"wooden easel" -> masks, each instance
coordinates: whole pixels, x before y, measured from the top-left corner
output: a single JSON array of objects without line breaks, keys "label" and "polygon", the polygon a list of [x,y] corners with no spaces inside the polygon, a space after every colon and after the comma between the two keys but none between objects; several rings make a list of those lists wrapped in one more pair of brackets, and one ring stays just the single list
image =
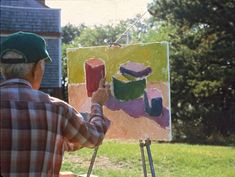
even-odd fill
[{"label": "wooden easel", "polygon": [[[151,151],[150,147],[151,143],[151,141],[149,138],[145,140],[139,140],[139,143],[141,155],[143,171],[144,177],[147,177],[147,173],[146,164],[145,160],[144,147],[146,147],[149,163],[152,177],[156,177],[155,171],[153,163]],[[97,152],[99,147],[96,147],[94,150],[91,160],[90,165],[88,171],[86,175],[86,177],[90,177],[92,171],[96,156],[97,156]]]},{"label": "wooden easel", "polygon": [[144,177],[147,177],[147,172],[145,160],[144,149],[145,146],[146,148],[148,157],[151,173],[152,177],[156,177],[153,163],[151,152],[150,145],[151,145],[151,141],[149,138],[145,140],[139,140],[140,149],[141,153],[142,165],[143,169]]},{"label": "wooden easel", "polygon": [[90,163],[87,174],[79,175],[79,177],[97,177],[99,176],[91,175],[92,171],[96,156],[97,156],[97,151],[98,153],[99,146],[97,146],[94,150]]}]

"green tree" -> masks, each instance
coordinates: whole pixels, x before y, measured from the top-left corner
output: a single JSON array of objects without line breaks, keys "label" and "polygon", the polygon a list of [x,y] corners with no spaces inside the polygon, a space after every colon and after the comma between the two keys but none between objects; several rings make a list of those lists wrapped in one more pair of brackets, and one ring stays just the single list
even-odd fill
[{"label": "green tree", "polygon": [[68,44],[72,42],[75,38],[75,37],[79,36],[81,31],[87,27],[83,24],[79,25],[78,27],[73,25],[69,23],[63,27],[62,28],[62,42],[66,44]]},{"label": "green tree", "polygon": [[173,121],[178,129],[177,135],[181,135],[189,139],[207,138],[215,134],[220,134],[227,136],[235,133],[235,41],[235,0],[229,0],[224,1],[216,0],[193,0],[154,0],[149,6],[149,11],[153,16],[157,20],[165,21],[175,28],[175,33],[170,35],[170,40],[172,44],[171,55],[171,78]]},{"label": "green tree", "polygon": [[[158,24],[150,19],[144,20],[141,19],[141,15],[137,15],[137,16],[131,19],[123,20],[118,23],[119,24],[113,25],[101,25],[92,27],[88,27],[81,31],[80,35],[74,40],[74,43],[78,46],[89,46],[108,45],[113,43],[118,39],[118,43],[121,44],[131,43],[148,42],[153,42],[161,40],[166,40],[168,36],[169,28],[170,30],[169,26],[161,24]],[[157,26],[158,29],[157,33],[155,27]],[[129,29],[127,32],[125,30]],[[126,34],[123,33],[126,32]]]},{"label": "green tree", "polygon": [[[120,35],[124,32],[127,27],[127,25],[125,22],[121,22],[117,25],[101,25],[87,28],[81,31],[81,33],[73,42],[79,46],[87,47],[88,46],[108,45],[112,43],[117,39],[118,39]],[[123,43],[124,41],[125,40],[121,40],[120,43]]]},{"label": "green tree", "polygon": [[157,23],[147,22],[152,25],[147,28],[147,32],[142,34],[140,40],[145,43],[152,42],[170,41],[171,40],[170,38],[171,34],[175,33],[175,31],[174,27],[169,24],[164,22]]}]

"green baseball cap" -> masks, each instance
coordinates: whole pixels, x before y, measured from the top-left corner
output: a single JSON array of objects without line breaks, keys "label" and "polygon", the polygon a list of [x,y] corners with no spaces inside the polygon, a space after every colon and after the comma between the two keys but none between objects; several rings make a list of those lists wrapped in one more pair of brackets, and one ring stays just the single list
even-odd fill
[{"label": "green baseball cap", "polygon": [[18,32],[10,35],[2,42],[0,50],[0,62],[3,63],[11,64],[24,63],[35,63],[40,60],[44,59],[48,62],[52,62],[52,60],[46,48],[46,43],[44,39],[40,36],[36,34],[27,32]]}]

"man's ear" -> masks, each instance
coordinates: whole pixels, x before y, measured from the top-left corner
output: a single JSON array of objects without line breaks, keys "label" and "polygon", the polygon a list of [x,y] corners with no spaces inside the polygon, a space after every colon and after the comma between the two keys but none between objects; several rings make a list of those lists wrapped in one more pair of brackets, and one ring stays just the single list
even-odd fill
[{"label": "man's ear", "polygon": [[33,78],[36,77],[36,76],[40,70],[41,65],[41,61],[39,60],[36,64],[35,62],[32,72]]},{"label": "man's ear", "polygon": [[32,75],[33,77],[33,81],[34,85],[33,83],[33,88],[38,89],[40,88],[41,81],[44,73],[45,66],[45,62],[44,60],[40,60],[36,63],[35,63]]}]

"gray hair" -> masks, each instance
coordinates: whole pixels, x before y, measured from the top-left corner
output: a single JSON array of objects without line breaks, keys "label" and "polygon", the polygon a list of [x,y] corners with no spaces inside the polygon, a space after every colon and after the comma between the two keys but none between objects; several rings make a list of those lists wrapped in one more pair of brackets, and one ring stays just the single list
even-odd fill
[{"label": "gray hair", "polygon": [[[0,61],[0,70],[2,75],[5,79],[16,78],[22,78],[24,79],[27,74],[32,71],[33,67],[34,67],[34,63],[27,63],[11,64],[1,63]],[[10,51],[3,55],[2,58],[8,59],[15,58],[21,58],[23,57],[14,51]]]},{"label": "gray hair", "polygon": [[35,63],[29,63],[13,64],[6,64],[0,63],[0,65],[1,73],[4,78],[4,79],[15,78],[25,78],[26,75],[33,70],[34,64]]}]

